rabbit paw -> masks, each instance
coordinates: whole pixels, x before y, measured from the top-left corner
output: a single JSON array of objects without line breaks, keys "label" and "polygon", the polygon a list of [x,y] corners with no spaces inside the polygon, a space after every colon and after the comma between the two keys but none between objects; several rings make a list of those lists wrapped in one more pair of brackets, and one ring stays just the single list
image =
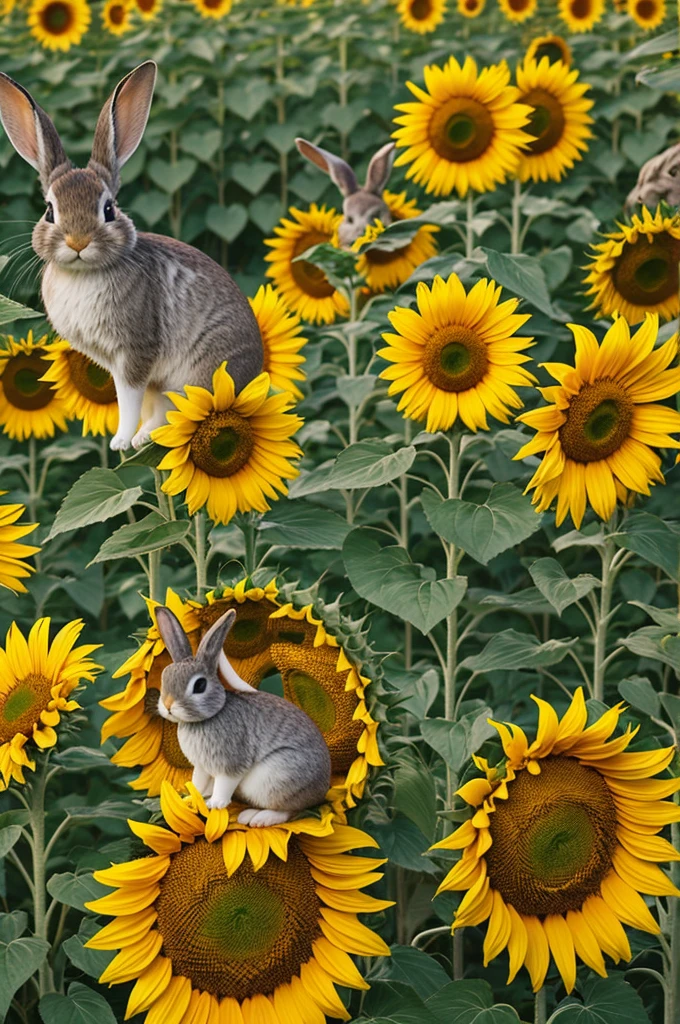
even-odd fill
[{"label": "rabbit paw", "polygon": [[122,434],[117,433],[112,439],[110,443],[110,449],[114,451],[122,451],[127,450],[130,446],[130,438]]},{"label": "rabbit paw", "polygon": [[135,450],[138,450],[148,443],[149,443],[151,439],[149,431],[143,427],[132,437],[131,444]]},{"label": "rabbit paw", "polygon": [[238,819],[239,823],[244,823],[249,825],[254,828],[266,827],[280,824],[289,820],[292,814],[288,812],[264,809],[265,810],[249,809],[240,813]]}]

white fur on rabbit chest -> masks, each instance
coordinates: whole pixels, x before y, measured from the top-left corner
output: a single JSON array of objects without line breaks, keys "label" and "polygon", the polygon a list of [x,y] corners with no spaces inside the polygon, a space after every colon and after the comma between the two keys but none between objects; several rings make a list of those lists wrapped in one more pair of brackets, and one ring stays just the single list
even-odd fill
[{"label": "white fur on rabbit chest", "polygon": [[106,369],[112,370],[118,368],[120,352],[120,334],[115,332],[112,322],[111,311],[116,302],[111,275],[94,271],[68,271],[51,262],[45,269],[42,290],[43,300],[51,323],[59,335],[69,341],[72,347],[101,363],[106,359]]},{"label": "white fur on rabbit chest", "polygon": [[177,738],[183,754],[192,765],[202,770],[212,777],[225,773],[225,763],[228,759],[228,751],[216,747],[214,737],[210,736],[212,732],[205,722],[198,724],[190,724],[179,722],[177,732]]}]

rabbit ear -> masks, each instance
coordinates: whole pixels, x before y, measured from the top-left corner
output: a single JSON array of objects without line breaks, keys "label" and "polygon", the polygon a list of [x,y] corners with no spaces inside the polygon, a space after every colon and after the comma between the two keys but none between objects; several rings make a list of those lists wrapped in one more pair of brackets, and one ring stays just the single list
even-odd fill
[{"label": "rabbit ear", "polygon": [[235,609],[230,609],[219,618],[202,637],[196,653],[196,658],[205,664],[217,674],[218,664],[225,640],[236,618],[236,613]]},{"label": "rabbit ear", "polygon": [[365,186],[365,190],[380,196],[388,181],[390,176],[395,155],[395,142],[390,142],[385,145],[374,155],[369,164]]},{"label": "rabbit ear", "polygon": [[174,662],[179,662],[192,657],[192,649],[183,627],[174,613],[168,607],[160,606],[155,609],[156,622],[163,641]]},{"label": "rabbit ear", "polygon": [[96,126],[90,165],[107,179],[113,192],[117,191],[120,183],[119,171],[136,150],[140,142],[147,124],[156,79],[157,67],[154,61],[148,61],[135,69],[119,82],[111,96],[102,109]]},{"label": "rabbit ear", "polygon": [[66,156],[59,136],[50,118],[35,102],[26,90],[7,75],[0,73],[0,119],[15,150],[39,173],[43,191],[47,192],[53,172],[61,166],[65,172],[71,166]]},{"label": "rabbit ear", "polygon": [[303,156],[329,175],[331,179],[339,189],[342,195],[346,197],[358,191],[358,184],[354,172],[347,162],[322,148],[316,146],[302,138],[296,138],[295,142],[299,151]]}]

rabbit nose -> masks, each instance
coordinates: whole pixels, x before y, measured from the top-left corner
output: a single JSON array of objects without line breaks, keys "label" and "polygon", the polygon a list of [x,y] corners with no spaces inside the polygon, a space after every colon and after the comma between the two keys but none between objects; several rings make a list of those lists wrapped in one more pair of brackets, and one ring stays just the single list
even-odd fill
[{"label": "rabbit nose", "polygon": [[66,235],[64,239],[67,245],[77,252],[80,252],[88,246],[91,240],[90,237],[70,235]]},{"label": "rabbit nose", "polygon": [[174,698],[168,695],[163,698],[163,703],[167,710],[170,710],[174,702]]}]

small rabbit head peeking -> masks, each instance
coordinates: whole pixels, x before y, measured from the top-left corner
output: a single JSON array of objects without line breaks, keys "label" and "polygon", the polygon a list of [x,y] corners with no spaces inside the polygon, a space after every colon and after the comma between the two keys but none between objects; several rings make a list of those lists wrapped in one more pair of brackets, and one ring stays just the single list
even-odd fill
[{"label": "small rabbit head peeking", "polygon": [[629,209],[639,204],[651,209],[662,201],[673,207],[680,207],[680,143],[676,143],[658,155],[645,162],[640,170],[636,184],[627,197],[625,206]]},{"label": "small rabbit head peeking", "polygon": [[382,193],[389,179],[395,154],[395,143],[389,142],[376,152],[369,163],[364,187],[359,186],[355,172],[346,161],[302,138],[296,138],[296,145],[301,154],[316,166],[328,174],[343,196],[343,218],[338,229],[338,241],[343,248],[349,248],[377,218],[386,226],[392,222],[392,216],[382,197]]},{"label": "small rabbit head peeking", "polygon": [[161,680],[161,692],[157,710],[164,719],[173,722],[200,722],[213,717],[221,711],[226,701],[226,690],[219,677],[219,666],[225,640],[236,618],[236,611],[231,609],[224,613],[202,637],[195,655],[184,631],[174,614],[164,607],[156,609],[158,627],[173,661],[163,669]]}]

